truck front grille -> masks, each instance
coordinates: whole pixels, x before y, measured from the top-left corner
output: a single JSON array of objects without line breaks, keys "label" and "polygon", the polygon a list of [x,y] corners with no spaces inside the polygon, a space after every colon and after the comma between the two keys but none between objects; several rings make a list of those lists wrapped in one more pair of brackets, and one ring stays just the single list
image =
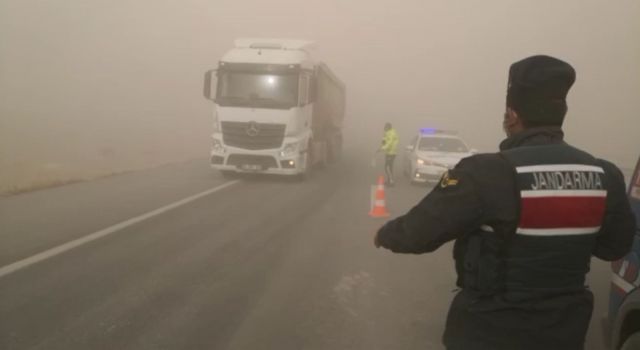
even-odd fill
[{"label": "truck front grille", "polygon": [[211,159],[211,164],[215,165],[219,165],[223,164],[224,160],[224,157],[220,156],[212,156]]},{"label": "truck front grille", "polygon": [[259,123],[253,122],[221,122],[224,143],[228,146],[251,150],[277,149],[281,147],[284,140],[286,125],[282,124]]}]

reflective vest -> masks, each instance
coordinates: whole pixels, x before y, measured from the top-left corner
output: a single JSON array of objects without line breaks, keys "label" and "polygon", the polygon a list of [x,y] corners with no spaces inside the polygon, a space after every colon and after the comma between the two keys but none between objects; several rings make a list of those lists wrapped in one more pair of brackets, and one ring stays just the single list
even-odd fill
[{"label": "reflective vest", "polygon": [[399,141],[398,135],[395,129],[391,128],[385,132],[382,143],[382,149],[386,155],[397,155],[397,149]]},{"label": "reflective vest", "polygon": [[501,156],[513,166],[519,215],[518,221],[506,232],[498,232],[488,223],[469,235],[456,248],[456,254],[463,257],[457,265],[459,276],[458,282],[463,288],[475,291],[481,295],[501,294],[508,301],[520,301],[579,292],[585,290],[585,276],[589,269],[590,260],[597,234],[603,221],[606,207],[607,183],[604,170],[591,155],[565,144],[521,147],[502,152]]}]

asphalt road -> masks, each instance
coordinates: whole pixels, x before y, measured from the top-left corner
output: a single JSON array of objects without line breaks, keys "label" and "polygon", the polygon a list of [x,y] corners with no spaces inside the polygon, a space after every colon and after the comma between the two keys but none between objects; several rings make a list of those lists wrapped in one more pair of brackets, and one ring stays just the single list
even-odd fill
[{"label": "asphalt road", "polygon": [[[370,187],[377,171],[350,157],[339,166],[323,170],[304,183],[273,178],[244,178],[232,183],[209,170],[205,159],[0,199],[0,269],[48,251],[39,259],[18,266],[15,270],[0,276],[0,349],[442,349],[440,339],[449,302],[453,296],[455,277],[449,244],[432,255],[399,256],[373,247],[371,238],[382,220],[368,218]],[[600,318],[606,311],[609,276],[608,264],[594,260],[589,280],[596,295],[596,307],[586,349],[602,349]],[[388,207],[394,215],[403,213],[430,189],[402,184],[387,190]],[[212,188],[216,191],[136,221],[131,219]],[[106,234],[72,248],[69,243],[98,232]]]}]

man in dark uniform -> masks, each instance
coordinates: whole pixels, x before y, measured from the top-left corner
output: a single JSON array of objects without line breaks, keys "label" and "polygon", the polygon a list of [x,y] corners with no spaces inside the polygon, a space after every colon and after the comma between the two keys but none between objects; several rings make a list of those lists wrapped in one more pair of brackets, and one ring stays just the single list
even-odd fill
[{"label": "man in dark uniform", "polygon": [[585,276],[589,270],[591,255],[610,262],[629,252],[635,230],[635,221],[626,196],[623,175],[617,167],[565,143],[561,127],[567,110],[566,96],[575,79],[575,70],[566,62],[547,56],[533,56],[512,64],[509,73],[506,110],[503,125],[508,137],[500,145],[501,153],[481,154],[464,159],[452,170],[445,174],[434,190],[405,215],[388,222],[376,233],[375,244],[399,253],[419,254],[434,251],[445,243],[454,240],[454,255],[460,291],[455,297],[449,311],[443,341],[449,350],[582,349],[593,308],[593,295],[585,285]]}]

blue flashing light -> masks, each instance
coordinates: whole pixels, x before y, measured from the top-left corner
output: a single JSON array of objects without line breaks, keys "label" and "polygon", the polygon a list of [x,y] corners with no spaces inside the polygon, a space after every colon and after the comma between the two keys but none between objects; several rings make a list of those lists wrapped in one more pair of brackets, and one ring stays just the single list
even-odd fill
[{"label": "blue flashing light", "polygon": [[433,128],[421,128],[420,130],[421,134],[435,134],[437,133],[437,129]]}]

